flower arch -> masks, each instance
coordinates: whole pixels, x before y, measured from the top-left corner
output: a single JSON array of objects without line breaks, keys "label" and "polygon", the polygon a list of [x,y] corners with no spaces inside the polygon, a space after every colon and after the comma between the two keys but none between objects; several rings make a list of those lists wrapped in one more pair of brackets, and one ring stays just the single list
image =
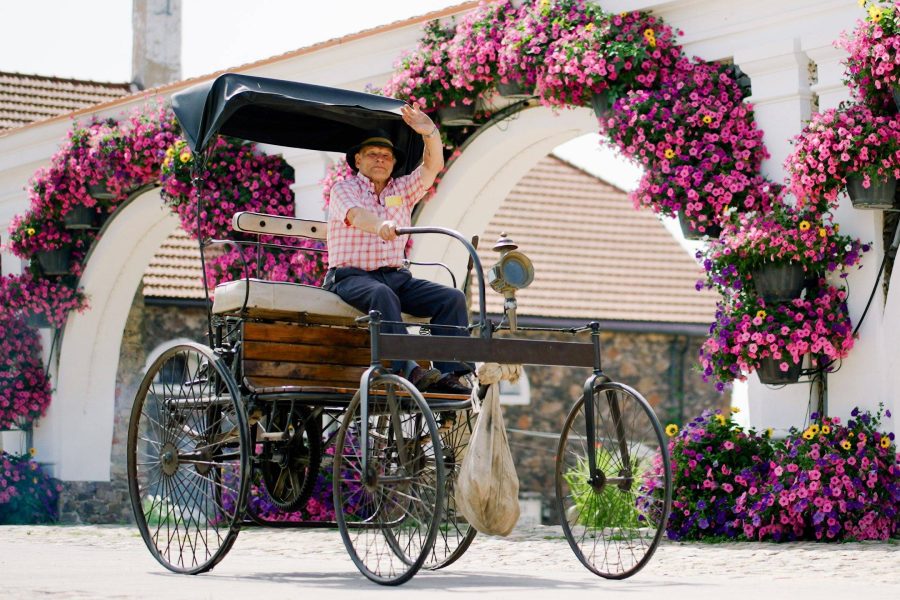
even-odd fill
[{"label": "flower arch", "polygon": [[[761,162],[768,157],[739,69],[686,56],[676,40],[679,33],[652,15],[638,11],[610,15],[585,0],[483,1],[457,24],[429,23],[419,46],[399,58],[396,71],[380,92],[418,103],[441,124],[446,153],[451,156],[480,127],[496,116],[490,104],[479,102],[479,96],[501,93],[557,109],[591,104],[598,113],[598,129],[628,157],[640,163],[647,171],[633,199],[636,206],[685,219],[692,231],[708,236],[707,283],[724,294],[701,359],[706,375],[717,380],[719,387],[760,367],[762,359],[781,360],[781,370],[805,345],[824,349],[825,363],[844,357],[853,345],[843,289],[816,277],[806,296],[781,305],[764,300],[753,285],[721,285],[722,256],[739,255],[747,260],[733,265],[742,283],[757,256],[734,239],[778,240],[779,259],[798,251],[782,231],[825,231],[824,257],[839,269],[857,264],[864,246],[851,239],[843,252],[831,219],[832,202],[818,190],[807,190],[797,207],[780,186],[759,174]],[[31,265],[25,274],[0,279],[0,328],[32,349],[36,347],[24,319],[42,315],[52,327],[62,327],[70,310],[84,310],[88,303],[76,284],[89,249],[98,236],[97,221],[111,215],[144,185],[161,186],[165,200],[196,235],[230,237],[230,214],[239,209],[293,214],[293,199],[289,189],[294,174],[280,157],[262,155],[251,143],[218,139],[204,175],[205,190],[218,204],[206,213],[207,225],[198,233],[193,226],[197,203],[187,176],[193,160],[167,107],[160,104],[118,119],[95,120],[75,126],[47,169],[37,172],[29,187],[30,209],[11,223],[8,247]],[[50,397],[49,382],[34,371],[32,355],[15,355],[7,343],[0,352],[7,368],[0,370],[0,427],[27,423],[45,412]],[[886,72],[883,55],[873,58],[860,50],[850,63],[870,104],[880,111],[887,102],[877,76]],[[321,273],[321,263],[299,262],[289,253],[269,252],[263,262],[274,278],[313,283]],[[240,261],[234,251],[225,251],[212,261],[209,284],[235,271]],[[451,127],[445,108],[472,108],[473,114],[455,119],[468,125]],[[880,10],[870,13],[869,24],[887,30],[887,21]],[[340,162],[327,175],[325,185],[347,174]],[[87,214],[87,225],[68,226],[74,213]],[[50,251],[68,275],[52,275]],[[722,227],[727,235],[717,241],[711,234]]]},{"label": "flower arch", "polygon": [[[761,163],[769,157],[751,105],[745,102],[750,83],[737,67],[686,56],[677,41],[679,33],[651,14],[639,11],[611,14],[584,0],[483,1],[457,23],[429,22],[417,47],[398,58],[394,74],[379,92],[418,104],[441,125],[446,155],[457,154],[473,133],[496,117],[493,100],[499,97],[526,98],[511,107],[525,108],[535,101],[555,109],[592,105],[598,117],[598,129],[623,155],[641,165],[646,172],[632,198],[636,207],[648,208],[661,215],[679,217],[686,233],[703,236],[708,250],[698,255],[707,270],[707,280],[697,284],[717,289],[723,296],[699,359],[706,379],[714,381],[718,389],[773,361],[778,371],[793,370],[806,353],[812,353],[811,365],[821,371],[847,355],[854,344],[844,288],[821,276],[823,268],[844,277],[846,269],[858,264],[868,246],[837,233],[827,195],[806,194],[796,203],[781,186],[760,174]],[[767,300],[752,282],[751,272],[767,260],[771,263],[797,263],[807,279],[794,300]],[[332,184],[350,172],[341,160],[331,168],[323,181],[325,203]],[[816,251],[804,253],[803,244],[816,235]],[[468,107],[471,121],[461,121],[457,109]],[[732,270],[730,282],[723,283],[722,269]]]},{"label": "flower arch", "polygon": [[[231,228],[231,215],[241,209],[293,216],[293,170],[281,157],[262,154],[254,144],[226,138],[217,139],[202,173],[206,203],[202,229],[197,231],[197,192],[189,183],[194,158],[180,134],[172,111],[164,104],[142,107],[119,119],[93,120],[75,125],[47,168],[37,171],[29,185],[30,210],[13,218],[9,230],[9,249],[29,264],[23,274],[0,277],[0,329],[6,332],[0,354],[7,368],[0,370],[0,428],[25,427],[45,413],[51,398],[49,380],[41,362],[36,326],[63,329],[70,311],[84,311],[89,304],[78,284],[91,248],[103,233],[102,223],[134,197],[152,187],[159,187],[164,201],[179,217],[183,228],[196,238],[236,238]],[[273,279],[311,283],[317,280],[322,266],[314,261],[301,261],[285,251],[269,247],[264,252],[260,266]],[[206,278],[210,288],[223,279],[239,276],[242,262],[235,249],[217,251],[207,263]],[[269,239],[265,242],[280,245],[281,239]]]}]

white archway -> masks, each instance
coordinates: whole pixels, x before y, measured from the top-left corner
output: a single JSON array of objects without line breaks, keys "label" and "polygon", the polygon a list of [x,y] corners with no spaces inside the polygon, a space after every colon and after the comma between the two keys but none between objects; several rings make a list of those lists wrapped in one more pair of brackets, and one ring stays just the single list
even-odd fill
[{"label": "white archway", "polygon": [[[465,145],[463,153],[457,158],[440,183],[435,197],[431,199],[418,216],[415,225],[420,226],[430,225],[455,229],[468,238],[481,234],[495,212],[517,182],[556,147],[576,137],[597,131],[597,118],[589,108],[576,108],[556,112],[546,107],[538,106],[525,109],[480,131]],[[447,236],[427,235],[417,239],[410,258],[415,261],[437,261],[448,265],[458,277],[464,273],[468,255],[461,244]],[[416,272],[419,276],[441,280],[440,268],[421,268]]]},{"label": "white archway", "polygon": [[[82,314],[71,313],[62,337],[53,403],[35,431],[35,442],[52,451],[42,458],[51,465],[54,476],[67,481],[109,481],[116,394],[116,377],[125,323],[142,276],[153,255],[178,224],[178,218],[162,201],[157,188],[139,195],[117,211],[93,249],[80,282],[90,300],[90,309]],[[542,158],[563,142],[598,129],[596,119],[591,110],[583,108],[556,112],[544,107],[531,107],[482,130],[469,143],[446,174],[437,193],[418,217],[416,225],[430,224],[457,229],[468,237],[480,233],[514,185]],[[463,273],[468,256],[460,244],[442,236],[423,236],[414,247],[413,260],[436,260],[448,264],[458,275]],[[440,278],[440,273],[421,274]]]},{"label": "white archway", "polygon": [[68,481],[109,481],[117,372],[125,323],[136,291],[147,266],[159,247],[178,225],[178,216],[162,202],[158,188],[143,192],[117,211],[93,247],[80,282],[89,298],[90,308],[82,314],[71,313],[63,333],[55,382],[54,397],[47,414],[35,430],[35,442],[42,448],[52,449],[52,455],[41,457],[51,464],[53,476]]}]

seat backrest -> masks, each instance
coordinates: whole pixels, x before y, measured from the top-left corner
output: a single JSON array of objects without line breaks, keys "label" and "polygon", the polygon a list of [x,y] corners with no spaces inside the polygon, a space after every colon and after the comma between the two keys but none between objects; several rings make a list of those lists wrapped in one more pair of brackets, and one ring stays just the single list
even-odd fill
[{"label": "seat backrest", "polygon": [[307,220],[271,214],[243,211],[236,213],[233,217],[232,225],[234,230],[249,233],[291,237],[300,237],[325,241],[327,232],[326,222]]}]

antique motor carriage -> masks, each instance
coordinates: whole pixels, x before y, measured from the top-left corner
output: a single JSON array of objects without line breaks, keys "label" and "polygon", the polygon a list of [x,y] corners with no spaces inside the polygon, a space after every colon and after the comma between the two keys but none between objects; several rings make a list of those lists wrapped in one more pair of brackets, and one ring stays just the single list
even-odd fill
[{"label": "antique motor carriage", "polygon": [[[647,401],[636,391],[612,380],[601,370],[600,329],[596,321],[575,329],[547,330],[571,336],[571,341],[539,340],[517,335],[515,291],[531,282],[530,260],[506,244],[498,244],[503,258],[486,275],[473,244],[456,231],[418,226],[398,230],[399,235],[449,235],[470,253],[470,271],[460,283],[465,290],[472,278],[473,315],[462,336],[385,334],[379,313],[364,315],[321,287],[268,280],[249,259],[241,276],[210,289],[206,343],[173,343],[148,369],[135,399],[129,425],[127,465],[132,505],[140,533],[154,557],[171,571],[194,574],[212,569],[229,551],[243,526],[273,524],[247,508],[251,486],[284,511],[301,510],[310,499],[320,472],[330,481],[337,528],[353,562],[365,576],[380,584],[403,584],[420,570],[447,567],[464,553],[477,533],[455,507],[455,484],[475,421],[472,408],[484,386],[476,384],[473,396],[423,392],[383,365],[391,360],[486,362],[584,367],[590,373],[559,434],[555,476],[556,506],[563,532],[576,556],[587,568],[605,578],[628,578],[647,563],[661,540],[671,502],[669,460],[661,427]],[[400,118],[401,101],[370,94],[228,73],[173,96],[173,108],[195,157],[194,181],[198,194],[198,225],[208,202],[201,177],[212,140],[219,135],[308,150],[344,152],[375,126],[389,132],[408,158],[400,172],[409,173],[422,158],[423,142]],[[201,262],[218,248],[244,244],[259,250],[277,237],[290,252],[321,253],[326,231],[324,222],[245,212],[233,215],[233,229],[244,241],[200,239]],[[504,295],[505,315],[494,323],[485,313],[486,285]],[[405,325],[428,332],[428,323],[404,316]]]}]

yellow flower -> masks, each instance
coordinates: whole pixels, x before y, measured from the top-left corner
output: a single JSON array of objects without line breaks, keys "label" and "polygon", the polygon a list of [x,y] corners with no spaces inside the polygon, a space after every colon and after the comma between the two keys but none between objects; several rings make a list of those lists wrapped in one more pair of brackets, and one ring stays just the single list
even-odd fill
[{"label": "yellow flower", "polygon": [[740,408],[736,406],[729,407],[732,414],[735,414],[740,412]]},{"label": "yellow flower", "polygon": [[183,163],[187,163],[191,159],[191,155],[189,151],[186,151],[181,153],[179,157],[181,162]]},{"label": "yellow flower", "polygon": [[816,436],[808,429],[803,432],[802,437],[807,440],[811,440]]},{"label": "yellow flower", "polygon": [[35,456],[37,452],[36,448],[32,447],[30,449],[29,447],[29,452],[30,456],[34,457]]},{"label": "yellow flower", "polygon": [[811,424],[808,429],[815,435],[819,433],[820,429],[819,425],[817,424]]},{"label": "yellow flower", "polygon": [[675,152],[670,148],[669,148],[665,150],[664,154],[665,158],[670,159],[674,157],[675,156]]},{"label": "yellow flower", "polygon": [[840,229],[839,228],[839,224],[834,224],[834,232],[837,233],[838,233]]},{"label": "yellow flower", "polygon": [[821,433],[825,435],[829,434],[831,431],[831,429],[829,425],[823,425],[821,429]]},{"label": "yellow flower", "polygon": [[810,229],[812,225],[807,221],[805,220],[800,222],[799,227],[800,231],[806,231]]},{"label": "yellow flower", "polygon": [[757,312],[756,317],[761,318],[759,319],[764,319],[767,315],[766,311],[761,309]]},{"label": "yellow flower", "polygon": [[646,39],[656,38],[655,37],[655,33],[653,29],[649,28],[644,30],[643,34]]},{"label": "yellow flower", "polygon": [[821,227],[818,229],[818,233],[820,237],[825,238],[827,235],[827,231],[825,228]]},{"label": "yellow flower", "polygon": [[860,7],[864,7],[865,5],[866,0],[858,0],[858,4]]},{"label": "yellow flower", "polygon": [[869,17],[873,22],[878,23],[882,19],[883,13],[883,9],[877,6],[873,5],[868,8]]},{"label": "yellow flower", "polygon": [[715,417],[719,424],[724,426],[726,423],[726,418],[721,414],[716,414]]},{"label": "yellow flower", "polygon": [[679,429],[677,425],[675,424],[670,424],[665,427],[665,432],[669,437],[673,437],[678,433]]},{"label": "yellow flower", "polygon": [[888,448],[890,444],[890,439],[886,436],[885,436],[881,438],[880,444],[882,448]]},{"label": "yellow flower", "polygon": [[773,433],[773,429],[771,428],[767,428],[765,431],[765,437],[767,438],[771,438]]},{"label": "yellow flower", "polygon": [[35,234],[36,232],[34,228],[27,228],[26,230],[26,234],[30,236],[36,235]]},{"label": "yellow flower", "polygon": [[848,437],[854,437],[855,433],[851,431],[851,432],[848,433]]},{"label": "yellow flower", "polygon": [[702,119],[702,121],[706,124],[710,124],[712,121],[713,120],[711,116],[709,115],[704,115]]},{"label": "yellow flower", "polygon": [[840,442],[840,446],[845,450],[850,450],[852,445],[849,441],[845,439]]},{"label": "yellow flower", "polygon": [[176,151],[174,146],[170,146],[166,151],[165,156],[169,158],[175,157]]},{"label": "yellow flower", "polygon": [[585,31],[592,31],[595,27],[593,23],[588,23],[585,27]]}]

